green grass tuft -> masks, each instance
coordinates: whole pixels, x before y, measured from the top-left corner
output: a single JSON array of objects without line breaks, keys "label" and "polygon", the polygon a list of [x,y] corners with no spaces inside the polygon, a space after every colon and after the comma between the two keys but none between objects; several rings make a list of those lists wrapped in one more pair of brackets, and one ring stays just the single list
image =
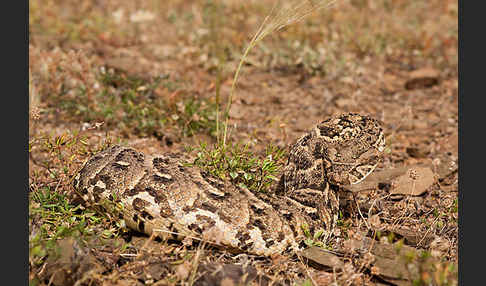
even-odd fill
[{"label": "green grass tuft", "polygon": [[195,148],[197,155],[193,165],[197,166],[211,175],[224,180],[229,179],[234,184],[248,189],[251,191],[262,192],[267,191],[272,183],[278,180],[277,175],[283,165],[283,159],[285,156],[285,151],[272,145],[268,146],[263,156],[259,156],[249,151],[248,145],[236,144],[228,145],[227,148],[220,148],[220,144],[211,148],[202,142],[199,147]]},{"label": "green grass tuft", "polygon": [[[97,233],[96,229],[101,229],[107,227],[101,234],[103,238],[113,238],[119,236],[123,228],[120,224],[103,212],[90,209],[82,209],[80,205],[73,205],[69,200],[66,195],[49,187],[46,187],[30,193],[29,217],[34,221],[32,227],[36,229],[31,231],[31,236],[29,239],[30,259],[35,264],[39,264],[43,262],[45,258],[55,250],[56,241],[63,238],[70,237],[79,238],[89,236]],[[36,226],[35,222],[41,223]]]}]

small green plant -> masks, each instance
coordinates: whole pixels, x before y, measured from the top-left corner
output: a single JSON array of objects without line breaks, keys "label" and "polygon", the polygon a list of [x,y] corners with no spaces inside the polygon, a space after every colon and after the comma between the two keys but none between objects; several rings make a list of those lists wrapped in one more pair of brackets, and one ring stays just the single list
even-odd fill
[{"label": "small green plant", "polygon": [[303,282],[301,282],[303,283],[299,285],[303,286],[313,286],[312,280],[308,279],[307,279]]},{"label": "small green plant", "polygon": [[458,211],[458,199],[456,199],[458,198],[454,199],[453,203],[449,210],[450,213],[457,213]]},{"label": "small green plant", "polygon": [[311,234],[309,227],[306,223],[305,223],[301,225],[302,230],[306,238],[303,242],[309,247],[314,246],[321,247],[325,247],[324,243],[320,240],[324,234],[324,230],[322,229],[317,230],[314,234]]},{"label": "small green plant", "polygon": [[338,213],[338,218],[336,222],[336,225],[341,228],[346,229],[351,227],[352,226],[352,222],[349,220],[345,220],[342,210],[339,210]]},{"label": "small green plant", "polygon": [[29,246],[31,259],[35,264],[42,263],[47,255],[54,249],[55,241],[67,237],[73,237],[78,238],[88,236],[95,233],[95,228],[100,225],[104,227],[108,226],[103,234],[104,238],[115,237],[119,235],[122,225],[106,215],[102,212],[97,212],[92,209],[81,209],[81,205],[72,205],[66,195],[49,187],[46,187],[30,193],[29,203],[29,217],[34,221],[38,221],[40,224],[29,240]]},{"label": "small green plant", "polygon": [[[79,169],[79,165],[85,157],[105,148],[111,144],[112,138],[108,135],[96,144],[89,145],[84,133],[76,131],[53,136],[48,134],[38,135],[33,135],[29,142],[29,153],[32,163],[40,168],[34,169],[31,178],[29,197],[29,209],[30,235],[29,239],[30,259],[31,263],[38,265],[44,262],[46,257],[55,254],[56,240],[68,237],[78,238],[82,240],[88,236],[98,233],[97,229],[104,229],[101,233],[103,238],[117,237],[124,229],[124,224],[101,209],[117,207],[109,202],[100,202],[100,206],[95,206],[88,208],[84,208],[78,203],[73,203],[71,196],[66,195],[72,192],[72,185],[73,172]],[[51,180],[57,183],[52,187]],[[39,157],[39,152],[45,155]]]},{"label": "small green plant", "polygon": [[226,148],[219,148],[219,144],[211,149],[206,144],[201,143],[199,147],[193,150],[197,152],[196,158],[193,164],[201,168],[213,176],[222,179],[229,179],[235,184],[253,191],[266,191],[272,183],[278,179],[276,176],[279,172],[280,168],[283,164],[284,150],[271,145],[267,147],[263,158],[256,155],[249,151],[248,145],[234,144],[230,145]]},{"label": "small green plant", "polygon": [[205,132],[214,137],[216,136],[217,130],[216,110],[217,112],[216,104],[210,101],[191,98],[178,103],[178,110],[176,114],[172,115],[172,118],[176,120],[177,124],[180,126],[183,136],[192,136],[199,132]]}]

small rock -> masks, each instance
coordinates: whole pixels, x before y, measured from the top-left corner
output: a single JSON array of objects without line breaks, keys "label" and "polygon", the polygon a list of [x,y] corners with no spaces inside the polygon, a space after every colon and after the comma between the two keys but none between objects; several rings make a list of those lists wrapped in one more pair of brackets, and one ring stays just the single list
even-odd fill
[{"label": "small rock", "polygon": [[394,229],[391,231],[403,237],[408,245],[417,246],[422,246],[430,244],[433,239],[433,235],[428,233],[423,233],[416,230],[410,229],[406,227],[399,227]]},{"label": "small rock", "polygon": [[410,157],[415,158],[424,158],[428,155],[427,154],[426,150],[421,149],[416,147],[407,147],[406,150],[407,153]]},{"label": "small rock", "polygon": [[430,248],[437,251],[444,252],[448,250],[451,246],[449,241],[448,240],[438,236],[430,243]]},{"label": "small rock", "polygon": [[456,158],[450,156],[445,153],[441,153],[432,162],[436,173],[440,179],[444,178],[448,176],[454,172],[458,170],[458,165],[456,162]]},{"label": "small rock", "polygon": [[318,264],[327,268],[336,269],[342,269],[344,265],[343,261],[337,256],[318,247],[311,247],[302,251],[301,254],[304,257]]},{"label": "small rock", "polygon": [[406,173],[393,180],[391,185],[390,194],[395,195],[397,194],[418,196],[424,193],[434,182],[434,174],[429,167],[415,167],[409,169]]},{"label": "small rock", "polygon": [[439,82],[439,73],[437,70],[430,68],[424,68],[413,71],[409,74],[409,78],[404,85],[407,90],[419,89],[424,88],[428,88],[438,84]]}]

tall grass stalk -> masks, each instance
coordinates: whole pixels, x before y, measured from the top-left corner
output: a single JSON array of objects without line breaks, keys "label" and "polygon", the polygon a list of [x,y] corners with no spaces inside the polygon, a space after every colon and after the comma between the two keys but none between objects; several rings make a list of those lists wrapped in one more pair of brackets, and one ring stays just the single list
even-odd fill
[{"label": "tall grass stalk", "polygon": [[313,12],[320,9],[329,7],[337,2],[337,0],[298,0],[282,1],[278,0],[272,9],[268,15],[267,15],[248,45],[242,56],[235,72],[230,93],[224,115],[225,119],[224,125],[223,142],[223,148],[226,147],[227,134],[228,130],[229,111],[231,107],[236,88],[237,82],[242,66],[246,59],[250,51],[258,42],[271,33],[279,30],[287,26],[298,22],[302,20]]},{"label": "tall grass stalk", "polygon": [[204,6],[203,20],[207,25],[209,32],[210,48],[210,52],[212,55],[216,55],[218,62],[216,69],[215,91],[216,109],[216,132],[217,142],[220,143],[220,138],[221,134],[220,129],[220,90],[226,61],[226,57],[223,44],[218,40],[222,35],[220,27],[224,25],[224,19],[220,16],[223,11],[223,3],[217,4],[219,2],[212,0],[206,0]]}]

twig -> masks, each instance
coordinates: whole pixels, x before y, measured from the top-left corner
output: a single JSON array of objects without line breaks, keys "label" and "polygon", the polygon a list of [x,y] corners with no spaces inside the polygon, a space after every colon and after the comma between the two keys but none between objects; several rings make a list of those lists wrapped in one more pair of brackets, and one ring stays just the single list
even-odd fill
[{"label": "twig", "polygon": [[386,195],[380,198],[378,198],[374,200],[373,201],[369,209],[368,210],[368,217],[371,217],[371,212],[375,204],[378,200],[386,199],[388,197],[392,195],[390,194],[386,194]]},{"label": "twig", "polygon": [[439,215],[434,221],[432,224],[427,230],[424,235],[421,239],[417,244],[417,246],[421,246],[420,245],[422,242],[427,236],[427,235],[432,228],[440,217]]},{"label": "twig", "polygon": [[197,279],[195,279],[197,274],[197,271],[199,263],[200,258],[205,246],[205,242],[203,242],[198,248],[195,256],[192,263],[192,269],[191,274],[189,278],[189,286],[192,286]]},{"label": "twig", "polygon": [[363,220],[368,230],[372,230],[371,229],[367,222],[367,219],[365,219],[361,212],[360,207],[356,199],[355,193],[352,193],[354,202],[355,202],[359,214]]}]

